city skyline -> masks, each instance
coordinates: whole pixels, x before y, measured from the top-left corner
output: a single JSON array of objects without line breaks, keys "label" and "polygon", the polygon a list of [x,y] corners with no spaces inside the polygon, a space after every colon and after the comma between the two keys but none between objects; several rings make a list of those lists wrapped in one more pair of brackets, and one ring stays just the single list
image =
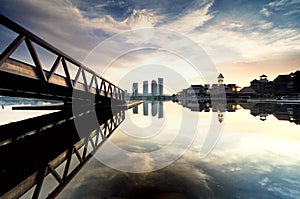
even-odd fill
[{"label": "city skyline", "polygon": [[[117,2],[109,1],[49,1],[8,1],[4,0],[0,9],[1,13],[15,21],[65,52],[80,61],[87,61],[86,65],[94,70],[103,72],[105,66],[91,60],[85,60],[89,54],[98,44],[115,35],[127,31],[137,30],[141,28],[156,28],[174,31],[189,38],[202,48],[215,65],[215,69],[226,76],[226,83],[236,83],[241,86],[247,86],[251,80],[262,74],[266,74],[270,79],[274,79],[278,74],[283,74],[294,71],[299,68],[300,55],[299,22],[299,1],[272,0],[268,1],[243,1],[233,2],[204,0],[206,1],[190,1],[180,2],[163,1],[139,2],[121,1]],[[136,67],[146,65],[153,69],[152,65],[159,65],[172,67],[177,73],[182,74],[189,84],[199,83],[202,79],[191,70],[186,69],[187,64],[167,54],[156,51],[144,51],[140,53],[131,54],[126,57],[121,57],[112,64],[111,73],[104,73],[103,76],[118,84],[119,78]],[[128,43],[121,44],[120,49],[126,45],[138,46],[141,41],[136,40],[132,42],[130,37],[126,37]],[[12,35],[4,31],[3,35],[4,43],[11,39]],[[128,80],[124,86],[127,90],[131,84]],[[169,85],[172,90],[181,89],[173,85]],[[106,53],[114,52],[114,47]],[[162,77],[167,79],[163,72]],[[163,42],[164,38],[160,38]]]},{"label": "city skyline", "polygon": [[[132,91],[131,95],[134,96],[145,96],[143,97],[152,96],[163,96],[164,92],[163,94],[164,87],[163,80],[164,82],[163,78],[158,77],[157,80],[158,80],[157,82],[154,78],[151,82],[150,87],[150,92],[149,94],[149,89],[148,80],[143,81],[143,85],[139,87],[139,86],[138,82],[136,82],[132,83]],[[139,93],[139,88],[143,87],[142,92]]]}]

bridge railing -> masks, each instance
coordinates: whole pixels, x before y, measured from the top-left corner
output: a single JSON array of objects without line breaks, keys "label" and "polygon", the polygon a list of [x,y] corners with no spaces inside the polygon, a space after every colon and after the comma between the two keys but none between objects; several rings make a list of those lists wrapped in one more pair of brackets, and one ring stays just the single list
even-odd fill
[{"label": "bridge railing", "polygon": [[[10,57],[24,41],[36,68],[35,69],[37,78],[43,82],[50,83],[54,76],[60,76],[55,73],[60,63],[63,67],[63,71],[66,79],[66,86],[71,89],[83,90],[84,91],[89,92],[117,100],[124,101],[124,91],[120,88],[109,81],[103,78],[98,74],[92,70],[45,41],[16,23],[4,16],[0,14],[0,24],[14,32],[18,35],[5,49],[0,56],[0,66],[5,62],[10,61],[14,61]],[[34,45],[37,45],[46,50],[54,54],[56,58],[50,70],[48,72],[42,64],[37,51]],[[70,74],[70,68],[72,64],[77,67],[75,78],[72,78]],[[82,82],[79,81],[80,77],[84,81]],[[88,80],[87,76],[88,74],[90,78]]]}]

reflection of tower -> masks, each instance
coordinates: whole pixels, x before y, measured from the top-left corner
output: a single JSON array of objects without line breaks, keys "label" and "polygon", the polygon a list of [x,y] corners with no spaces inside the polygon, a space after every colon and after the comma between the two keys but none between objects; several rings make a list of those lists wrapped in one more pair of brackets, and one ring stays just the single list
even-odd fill
[{"label": "reflection of tower", "polygon": [[266,113],[260,113],[259,116],[261,121],[265,121],[267,118],[268,114]]},{"label": "reflection of tower", "polygon": [[218,119],[220,123],[222,123],[224,119],[224,117],[223,112],[222,112],[218,110]]},{"label": "reflection of tower", "polygon": [[148,96],[148,81],[144,81],[143,84],[143,96]]},{"label": "reflection of tower", "polygon": [[154,80],[152,80],[151,85],[151,92],[152,96],[156,96],[157,94],[157,82]]},{"label": "reflection of tower", "polygon": [[138,83],[133,83],[132,88],[132,96],[138,96]]},{"label": "reflection of tower", "polygon": [[163,102],[161,101],[159,101],[158,107],[159,105],[158,110],[158,118],[163,118]]},{"label": "reflection of tower", "polygon": [[222,85],[224,80],[224,77],[221,72],[218,77],[218,85]]},{"label": "reflection of tower", "polygon": [[143,115],[146,116],[148,115],[148,101],[144,101],[143,106]]},{"label": "reflection of tower", "polygon": [[161,96],[163,95],[163,78],[158,78],[158,95]]},{"label": "reflection of tower", "polygon": [[133,114],[138,114],[138,106],[134,106],[133,109]]},{"label": "reflection of tower", "polygon": [[157,106],[158,104],[157,103],[159,102],[152,100],[151,102],[152,116],[156,116],[157,114]]}]

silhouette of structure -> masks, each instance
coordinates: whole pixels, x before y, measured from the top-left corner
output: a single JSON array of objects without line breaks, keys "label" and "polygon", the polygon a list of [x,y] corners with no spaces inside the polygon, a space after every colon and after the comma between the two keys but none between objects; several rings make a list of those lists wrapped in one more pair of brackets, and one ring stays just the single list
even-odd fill
[{"label": "silhouette of structure", "polygon": [[152,80],[151,85],[151,94],[152,96],[156,96],[157,94],[157,84],[156,80]]},{"label": "silhouette of structure", "polygon": [[138,96],[138,83],[133,83],[132,88],[132,96]]},{"label": "silhouette of structure", "polygon": [[149,95],[148,90],[148,81],[144,81],[143,84],[143,96],[148,96]]},{"label": "silhouette of structure", "polygon": [[158,94],[159,96],[163,96],[163,78],[158,78]]}]

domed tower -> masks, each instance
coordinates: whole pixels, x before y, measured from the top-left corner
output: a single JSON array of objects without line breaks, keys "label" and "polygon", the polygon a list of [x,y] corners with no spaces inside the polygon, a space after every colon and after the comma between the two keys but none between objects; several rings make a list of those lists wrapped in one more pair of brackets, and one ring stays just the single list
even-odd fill
[{"label": "domed tower", "polygon": [[218,85],[222,85],[224,80],[224,77],[221,72],[218,77]]}]

